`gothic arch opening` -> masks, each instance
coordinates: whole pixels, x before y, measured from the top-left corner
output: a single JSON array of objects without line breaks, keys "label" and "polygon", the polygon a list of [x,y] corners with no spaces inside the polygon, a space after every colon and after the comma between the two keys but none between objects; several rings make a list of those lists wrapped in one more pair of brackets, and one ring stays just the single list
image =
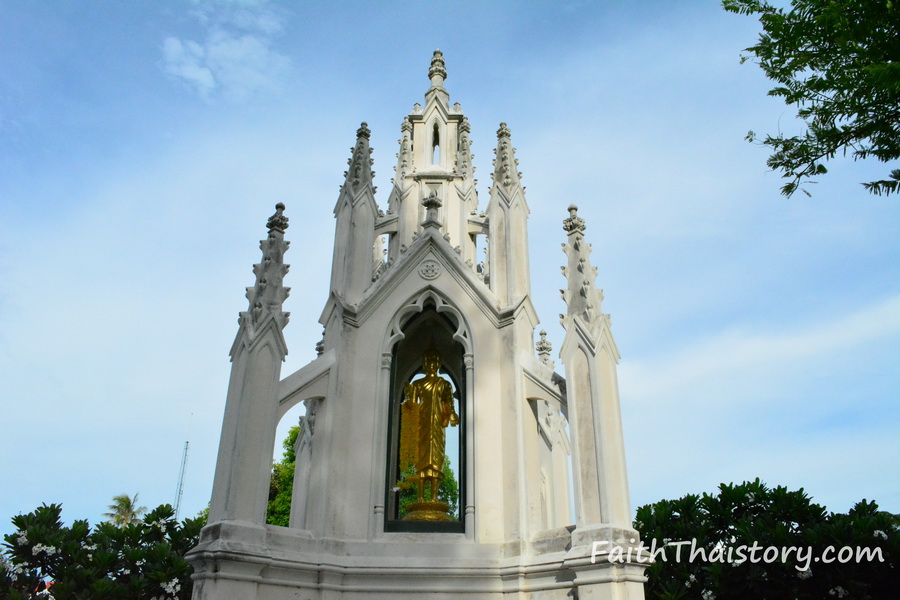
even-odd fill
[{"label": "gothic arch opening", "polygon": [[266,523],[270,525],[291,526],[291,504],[297,500],[297,496],[305,494],[305,490],[296,494],[294,486],[294,474],[297,461],[296,450],[301,437],[299,433],[303,426],[307,407],[302,403],[298,403],[285,411],[280,417],[275,429],[275,437],[272,455],[273,468],[271,473],[266,513]]},{"label": "gothic arch opening", "polygon": [[432,164],[436,165],[440,165],[440,136],[438,124],[434,123],[432,134]]},{"label": "gothic arch opening", "polygon": [[[466,493],[466,388],[464,359],[465,349],[457,338],[460,324],[447,312],[440,312],[434,300],[426,299],[420,312],[413,313],[401,326],[402,336],[393,345],[390,391],[386,474],[385,531],[464,532],[464,512]],[[438,357],[439,369],[429,365],[429,356]]]}]

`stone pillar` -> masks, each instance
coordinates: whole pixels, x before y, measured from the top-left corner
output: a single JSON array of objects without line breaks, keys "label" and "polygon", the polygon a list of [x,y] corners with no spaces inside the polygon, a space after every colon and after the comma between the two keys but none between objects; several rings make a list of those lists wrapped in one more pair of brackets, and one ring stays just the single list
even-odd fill
[{"label": "stone pillar", "polygon": [[474,540],[476,527],[475,518],[475,507],[474,503],[475,495],[475,474],[474,415],[475,411],[474,404],[474,358],[472,354],[465,354],[463,358],[466,372],[466,388],[465,392],[466,412],[465,433],[466,455],[466,482],[465,515],[464,514],[466,537],[470,540]]},{"label": "stone pillar", "polygon": [[379,397],[385,400],[378,407],[384,412],[376,417],[376,424],[375,439],[378,446],[373,453],[372,476],[373,519],[370,528],[370,537],[377,538],[384,536],[385,514],[385,491],[382,486],[385,458],[389,451],[387,445],[389,413],[393,400],[390,396],[391,382],[392,353],[386,352],[381,354],[381,365]]}]

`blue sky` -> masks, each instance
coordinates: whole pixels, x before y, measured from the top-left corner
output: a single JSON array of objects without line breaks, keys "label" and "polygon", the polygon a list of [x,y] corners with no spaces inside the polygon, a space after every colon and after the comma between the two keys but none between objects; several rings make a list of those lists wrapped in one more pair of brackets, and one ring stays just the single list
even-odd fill
[{"label": "blue sky", "polygon": [[316,321],[326,298],[333,231],[332,209],[359,122],[370,126],[380,200],[385,204],[402,119],[427,90],[430,53],[444,51],[451,102],[460,101],[471,123],[482,208],[486,205],[495,132],[501,120],[510,126],[531,210],[529,236],[534,303],[555,347],[560,348],[561,222],[570,203],[579,204],[622,357],[619,374],[632,501],[635,506],[752,478],[805,490],[831,510],[845,511],[863,497],[900,513],[898,405],[900,342],[900,210],[897,198],[870,197],[858,183],[885,176],[889,165],[838,160],[807,196],[779,197],[780,178],[765,167],[766,150],[742,141],[746,132],[795,131],[794,110],[765,95],[770,86],[756,65],[739,63],[740,50],[756,39],[758,22],[724,12],[716,2],[221,2],[34,2],[7,0],[0,11],[0,412],[0,532],[10,531],[8,517],[46,502],[62,502],[64,518],[97,521],[114,494],[138,492],[147,506],[173,501],[184,440],[192,441],[181,514],[194,515],[208,502],[230,364],[227,356],[268,217],[277,201],[287,204],[291,295],[286,376],[312,359],[321,328]]}]

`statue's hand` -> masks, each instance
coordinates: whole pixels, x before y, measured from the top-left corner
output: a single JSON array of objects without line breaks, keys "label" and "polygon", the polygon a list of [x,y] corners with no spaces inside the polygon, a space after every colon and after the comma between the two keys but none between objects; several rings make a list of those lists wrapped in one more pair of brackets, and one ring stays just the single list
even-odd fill
[{"label": "statue's hand", "polygon": [[451,426],[455,426],[459,424],[459,417],[457,413],[453,412],[451,412],[449,419],[449,425]]}]

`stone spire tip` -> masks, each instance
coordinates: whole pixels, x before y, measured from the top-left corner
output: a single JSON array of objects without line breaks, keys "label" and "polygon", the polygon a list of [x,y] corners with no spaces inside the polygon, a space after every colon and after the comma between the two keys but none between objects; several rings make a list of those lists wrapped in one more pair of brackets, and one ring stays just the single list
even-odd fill
[{"label": "stone spire tip", "polygon": [[275,214],[270,217],[267,222],[267,227],[269,231],[277,230],[283,233],[288,227],[288,218],[283,213],[285,205],[280,202],[275,205],[276,210]]},{"label": "stone spire tip", "polygon": [[357,132],[357,138],[363,137],[369,140],[371,132],[368,127],[366,122],[362,122]]},{"label": "stone spire tip", "polygon": [[578,216],[577,213],[578,207],[574,204],[572,204],[568,207],[569,217],[563,221],[563,229],[570,234],[577,232],[583,232],[586,228],[585,221]]},{"label": "stone spire tip", "polygon": [[427,76],[431,79],[432,87],[438,88],[442,88],[444,80],[447,78],[447,72],[446,70],[442,52],[438,49],[436,49],[433,54],[429,71]]}]

